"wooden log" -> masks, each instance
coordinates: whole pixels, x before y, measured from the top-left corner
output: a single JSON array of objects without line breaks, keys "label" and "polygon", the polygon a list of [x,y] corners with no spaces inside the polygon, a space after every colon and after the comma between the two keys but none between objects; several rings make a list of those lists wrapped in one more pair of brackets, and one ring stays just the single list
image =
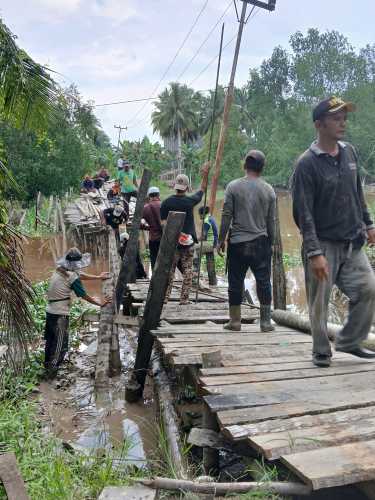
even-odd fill
[{"label": "wooden log", "polygon": [[164,230],[154,271],[150,284],[149,292],[139,332],[138,343],[135,365],[132,380],[126,390],[125,396],[128,401],[136,401],[142,397],[145,380],[153,346],[154,338],[150,332],[158,326],[163,306],[165,295],[168,285],[170,272],[172,265],[179,235],[183,226],[185,214],[180,212],[170,212],[168,215],[167,223]]},{"label": "wooden log", "polygon": [[[219,470],[219,453],[217,449],[209,447],[203,447],[203,465],[206,474],[211,474],[216,475]],[[218,432],[220,431],[216,416],[216,415],[212,413],[208,404],[204,401],[203,412],[203,428],[214,432]],[[210,353],[202,353],[202,364],[203,368],[212,368],[221,366],[221,351],[218,350]]]},{"label": "wooden log", "polygon": [[136,281],[136,259],[138,248],[139,231],[143,209],[148,189],[152,174],[150,170],[144,169],[141,182],[137,196],[137,200],[132,222],[129,238],[117,282],[116,289],[116,299],[117,309],[119,310],[124,294],[127,283]]},{"label": "wooden log", "polygon": [[187,478],[187,465],[182,453],[182,443],[178,427],[178,418],[174,406],[175,398],[171,390],[168,377],[160,361],[159,356],[153,356],[152,365],[154,388],[156,391],[157,396],[164,429],[166,434],[170,453],[174,469],[178,478]]},{"label": "wooden log", "polygon": [[[272,313],[272,319],[277,323],[281,325],[288,326],[307,333],[311,333],[311,328],[310,321],[307,317],[290,311],[286,311],[278,309],[275,309]],[[329,338],[333,341],[338,331],[340,331],[342,327],[339,326],[332,323],[328,323],[327,326]]]},{"label": "wooden log", "polygon": [[5,453],[0,456],[0,479],[4,486],[7,496],[8,500],[29,500],[29,497],[27,493],[23,479],[19,470],[15,454],[13,453]]},{"label": "wooden log", "polygon": [[225,483],[185,481],[174,479],[156,477],[153,479],[136,479],[136,482],[140,482],[145,485],[156,489],[175,490],[190,491],[190,492],[211,494],[217,496],[222,496],[231,493],[243,493],[256,490],[264,490],[268,492],[283,495],[309,495],[311,492],[311,487],[297,482],[235,482]]},{"label": "wooden log", "polygon": [[283,251],[280,227],[278,203],[276,198],[276,209],[275,232],[275,239],[273,247],[273,254],[272,258],[273,268],[273,298],[274,308],[277,309],[286,310],[286,278],[283,260]]}]

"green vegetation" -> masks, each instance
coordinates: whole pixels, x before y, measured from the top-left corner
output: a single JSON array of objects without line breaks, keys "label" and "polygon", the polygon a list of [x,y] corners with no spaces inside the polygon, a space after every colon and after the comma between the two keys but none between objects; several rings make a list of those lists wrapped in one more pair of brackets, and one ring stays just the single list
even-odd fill
[{"label": "green vegetation", "polygon": [[[62,499],[93,499],[97,497],[105,485],[112,485],[127,484],[130,476],[125,466],[117,465],[124,458],[131,447],[131,442],[126,439],[119,449],[115,449],[103,456],[87,456],[76,452],[72,453],[63,448],[61,441],[47,433],[43,427],[43,421],[38,404],[30,398],[30,394],[35,390],[38,377],[41,371],[40,356],[34,356],[23,375],[18,377],[10,376],[7,386],[6,399],[0,400],[0,440],[2,452],[14,451],[31,500],[42,498],[47,500]],[[0,485],[0,498],[7,498],[4,489]]]}]

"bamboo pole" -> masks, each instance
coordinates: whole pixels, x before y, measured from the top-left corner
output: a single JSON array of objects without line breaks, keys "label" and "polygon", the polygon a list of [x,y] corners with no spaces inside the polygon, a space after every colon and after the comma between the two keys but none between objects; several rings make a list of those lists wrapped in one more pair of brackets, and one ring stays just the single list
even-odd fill
[{"label": "bamboo pole", "polygon": [[[214,128],[215,118],[215,111],[216,107],[218,90],[220,71],[222,51],[223,44],[224,30],[224,24],[223,22],[221,33],[219,53],[218,63],[216,77],[214,98],[212,111],[211,122],[211,127],[207,160],[209,163],[211,160],[212,147],[213,139]],[[205,211],[207,203],[207,186],[204,193],[204,200],[203,207],[204,213],[201,226],[201,240],[199,250],[198,263],[197,289],[196,294],[195,301],[198,302],[198,297],[200,280],[201,270],[201,263],[203,247],[203,238],[205,215]],[[212,268],[215,275],[215,280],[211,279],[210,286],[216,280],[215,265],[215,261],[213,258],[213,266],[211,262],[211,276],[212,274]],[[208,259],[207,255],[205,259]]]},{"label": "bamboo pole", "polygon": [[222,159],[229,121],[230,111],[234,96],[234,84],[238,60],[246,14],[247,5],[246,1],[243,1],[235,50],[230,78],[225,101],[222,123],[216,155],[214,175],[213,174],[211,188],[209,205],[211,213],[212,213],[215,207],[216,199],[216,195],[221,166]]}]

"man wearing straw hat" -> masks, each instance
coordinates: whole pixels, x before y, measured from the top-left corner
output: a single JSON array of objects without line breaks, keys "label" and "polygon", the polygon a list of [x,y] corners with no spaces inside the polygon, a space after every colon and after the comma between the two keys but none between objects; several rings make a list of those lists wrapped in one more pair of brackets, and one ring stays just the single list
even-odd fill
[{"label": "man wearing straw hat", "polygon": [[89,266],[91,258],[89,253],[82,254],[77,248],[71,248],[62,258],[58,259],[56,263],[57,267],[50,280],[47,293],[48,303],[46,311],[45,340],[45,367],[47,378],[55,378],[59,367],[63,361],[68,349],[69,331],[69,315],[71,303],[71,293],[74,292],[76,296],[90,303],[102,307],[111,301],[107,297],[103,302],[96,298],[88,295],[83,285],[81,280],[108,279],[110,273],[102,273],[98,276],[82,273],[79,274],[79,270]]}]

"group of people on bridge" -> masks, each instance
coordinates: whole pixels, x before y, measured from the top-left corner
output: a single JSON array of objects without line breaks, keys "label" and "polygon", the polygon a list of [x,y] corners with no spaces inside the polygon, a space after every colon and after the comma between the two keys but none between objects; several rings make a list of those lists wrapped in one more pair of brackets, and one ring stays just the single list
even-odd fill
[{"label": "group of people on bridge", "polygon": [[[317,134],[316,140],[297,160],[292,177],[293,215],[303,239],[302,253],[313,344],[312,361],[318,367],[330,367],[332,351],[327,332],[328,308],[332,288],[335,284],[349,298],[349,315],[335,342],[336,351],[345,352],[363,358],[375,358],[375,352],[365,349],[361,343],[367,337],[373,321],[375,302],[375,277],[364,249],[364,244],[375,245],[375,228],[366,204],[359,172],[358,156],[353,146],[343,140],[348,114],[356,110],[353,104],[333,96],[323,100],[313,108],[312,117]],[[214,248],[220,253],[227,252],[228,276],[229,322],[224,325],[224,330],[241,331],[241,306],[244,295],[244,281],[249,268],[254,275],[257,295],[260,306],[260,330],[267,333],[274,329],[271,320],[271,262],[275,236],[276,196],[274,189],[262,177],[267,158],[263,152],[253,149],[248,152],[244,161],[245,176],[230,182],[226,188],[220,230],[206,206],[200,206],[199,214],[204,223],[200,239],[204,239],[205,252],[213,256]],[[178,241],[165,300],[169,300],[176,267],[183,273],[180,304],[188,304],[193,282],[194,256],[199,242],[195,227],[194,210],[201,202],[207,187],[210,166],[207,162],[202,168],[200,189],[189,195],[190,184],[188,177],[182,173],[176,177],[173,194],[161,201],[159,189],[154,186],[149,189],[147,202],[143,211],[143,227],[149,230],[149,244],[151,267],[155,266],[164,226],[170,211],[185,212],[185,221]],[[78,268],[87,266],[87,256],[72,248],[60,261],[49,286],[46,331],[46,369],[54,372],[63,358],[67,344],[67,326],[71,291],[90,302],[101,304],[86,294],[80,279],[105,279],[107,275],[93,276],[77,273]],[[119,228],[122,214],[127,218],[126,206],[137,193],[137,179],[128,162],[121,159],[118,164],[119,177],[107,197],[112,201],[112,223],[116,218]],[[107,213],[105,220],[113,226]]]}]

